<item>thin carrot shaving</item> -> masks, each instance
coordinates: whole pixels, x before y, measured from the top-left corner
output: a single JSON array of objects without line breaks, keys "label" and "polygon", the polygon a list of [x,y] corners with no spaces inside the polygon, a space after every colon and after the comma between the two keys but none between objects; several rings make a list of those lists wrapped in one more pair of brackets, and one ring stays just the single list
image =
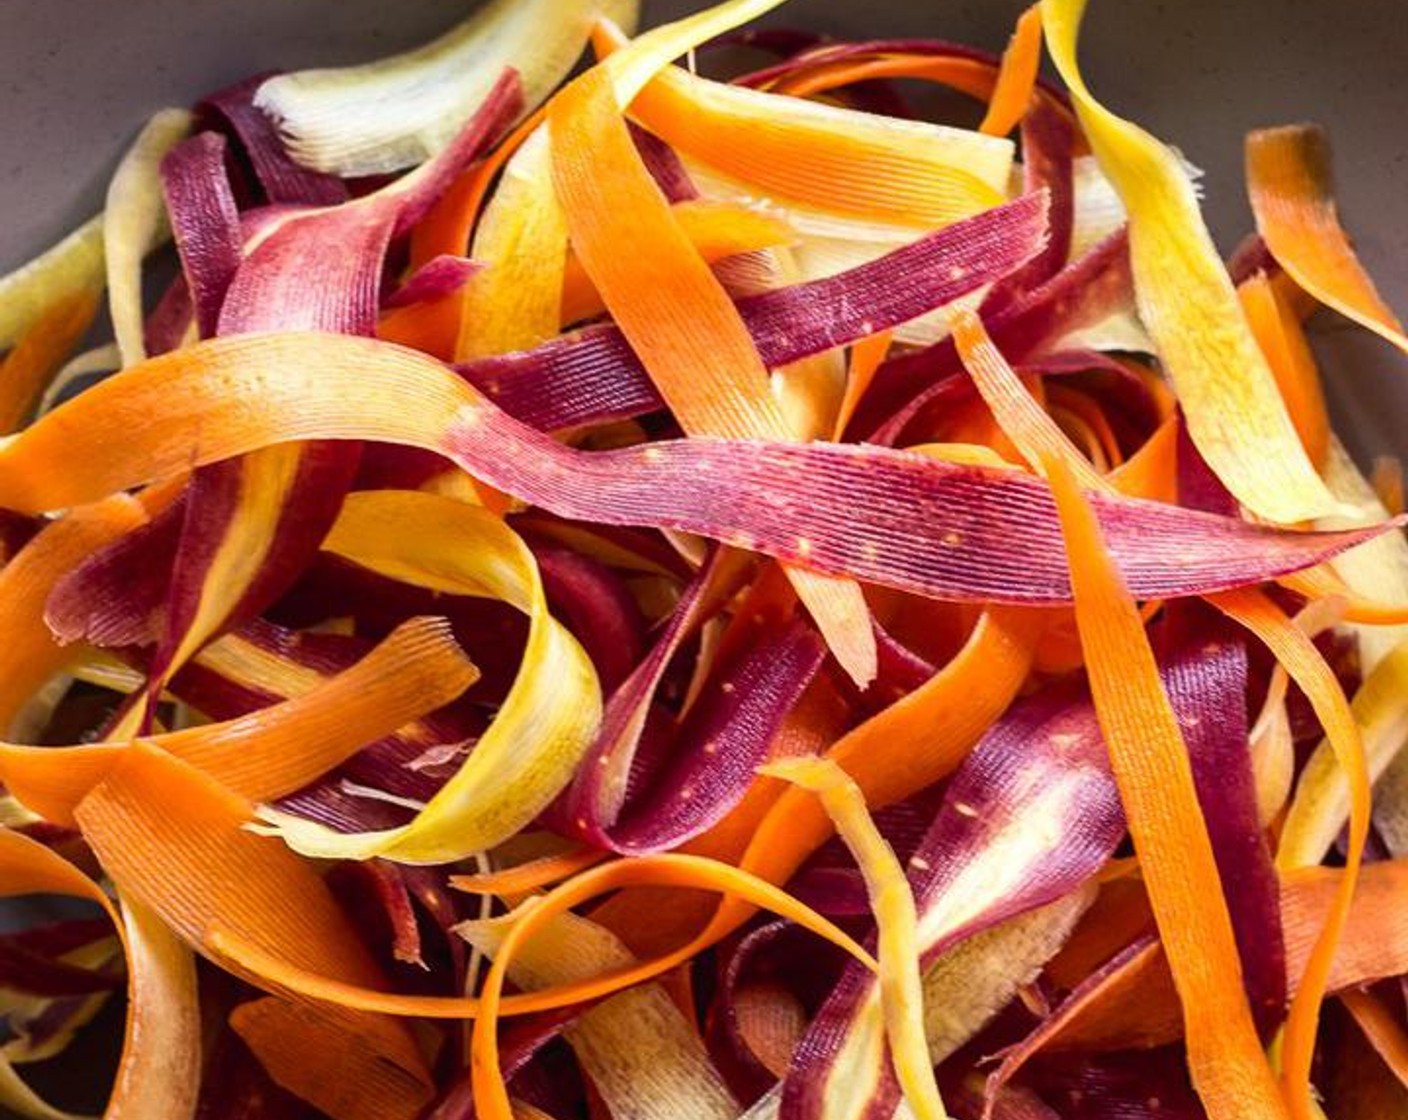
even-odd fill
[{"label": "thin carrot shaving", "polygon": [[[681,227],[701,257],[710,265],[729,257],[788,244],[796,236],[787,224],[772,216],[730,203],[699,199],[677,203],[672,210]],[[561,302],[562,325],[569,325],[595,316],[606,310],[600,296],[575,255],[568,255]]]},{"label": "thin carrot shaving", "polygon": [[1371,486],[1388,513],[1393,516],[1401,515],[1405,510],[1405,484],[1402,460],[1395,456],[1376,456],[1370,478]]},{"label": "thin carrot shaving", "polygon": [[[1347,934],[1336,953],[1329,981],[1330,990],[1338,992],[1371,982],[1400,975],[1408,963],[1408,924],[1400,901],[1408,878],[1408,861],[1396,859],[1365,863],[1358,878]],[[1318,866],[1281,871],[1281,908],[1289,968],[1292,983],[1315,951],[1326,915],[1332,910],[1342,889],[1344,869]]]},{"label": "thin carrot shaving", "polygon": [[[839,690],[824,677],[818,677],[790,716],[772,744],[771,758],[775,761],[793,757],[808,757],[822,754],[840,738],[848,722],[849,710]],[[681,846],[681,851],[731,862],[738,861],[762,820],[787,788],[782,782],[757,774],[740,802],[729,813],[705,833]]]},{"label": "thin carrot shaving", "polygon": [[100,214],[86,222],[45,252],[14,271],[0,278],[0,346],[7,349],[15,345],[54,304],[86,292],[101,293],[105,282],[104,217]]},{"label": "thin carrot shaving", "polygon": [[280,958],[324,974],[374,986],[382,984],[378,968],[313,868],[276,841],[254,835],[243,828],[253,815],[250,803],[174,756],[148,744],[137,743],[79,805],[74,815],[113,880],[156,912],[184,939],[199,948],[213,923],[237,923],[249,941]]},{"label": "thin carrot shaving", "polygon": [[613,46],[625,41],[623,30],[608,18],[599,19],[592,28],[592,45],[603,60],[603,68],[611,74],[617,98],[623,106],[632,102],[646,85],[672,61],[693,52],[697,47],[779,7],[786,0],[724,0],[686,17],[651,29],[631,39],[629,49],[616,52]]},{"label": "thin carrot shaving", "polygon": [[528,109],[542,102],[576,65],[593,21],[606,15],[633,28],[639,16],[640,0],[493,0],[467,8],[468,16],[435,39],[416,48],[359,65],[285,73],[261,82],[253,102],[256,108],[280,124],[281,138],[293,159],[306,168],[343,177],[375,175],[422,164],[447,148],[502,72],[514,70]]},{"label": "thin carrot shaving", "polygon": [[99,300],[96,292],[85,291],[59,300],[30,327],[0,363],[0,435],[12,432],[23,424],[61,366],[68,358],[91,325],[98,309]]},{"label": "thin carrot shaving", "polygon": [[[869,80],[892,78],[913,79],[937,83],[981,101],[992,103],[1002,67],[984,59],[958,55],[948,56],[898,51],[884,51],[834,59],[823,49],[815,52],[811,60],[798,60],[796,67],[758,87],[796,97],[816,96]],[[1040,35],[1025,28],[1021,17],[1009,48],[1020,47],[1016,62],[1023,68],[1013,72],[1013,78],[1025,78],[1026,66],[1032,61],[1028,51],[1035,51],[1030,89],[1018,117],[1024,114],[1033,96],[1039,98],[1055,111],[1068,119],[1072,116],[1069,105],[1036,82],[1040,58]],[[979,130],[992,135],[1006,135],[989,129]],[[1015,97],[1019,88],[1014,84],[1008,89]]]},{"label": "thin carrot shaving", "polygon": [[1237,303],[1234,290],[1200,214],[1193,186],[1184,167],[1167,147],[1135,125],[1113,114],[1096,100],[1084,82],[1076,58],[1078,34],[1086,0],[1042,0],[1046,39],[1056,66],[1070,88],[1082,124],[1101,167],[1119,193],[1129,214],[1131,260],[1138,307],[1181,401],[1191,437],[1222,482],[1247,507],[1271,521],[1298,522],[1332,511],[1335,503],[1305,453],[1278,392],[1269,365],[1254,340]]},{"label": "thin carrot shaving", "polygon": [[[471,237],[492,187],[503,168],[544,121],[544,111],[540,108],[523,121],[483,160],[461,173],[411,233],[409,270],[414,271],[439,255],[463,256],[468,252]],[[465,318],[476,311],[475,304],[483,300],[485,291],[464,286],[460,291],[384,314],[378,325],[377,336],[422,350],[448,361],[455,356]]]},{"label": "thin carrot shaving", "polygon": [[707,82],[676,68],[661,70],[639,95],[628,99],[632,115],[687,156],[781,198],[829,212],[921,228],[939,227],[998,203],[1011,153],[1007,141],[954,129],[876,117],[750,89]]},{"label": "thin carrot shaving", "polygon": [[[564,1034],[585,1074],[613,1116],[633,1116],[643,1120],[671,1120],[683,1114],[703,1120],[736,1120],[740,1107],[712,1064],[694,1016],[671,1000],[664,983],[639,986],[586,1010]],[[527,990],[583,979],[632,962],[633,957],[620,938],[591,920],[575,914],[561,914],[518,945],[508,974],[516,987]],[[498,957],[514,916],[460,925],[459,934],[493,959]]]},{"label": "thin carrot shaving", "polygon": [[833,438],[839,441],[849,423],[860,401],[887,355],[892,344],[893,334],[889,331],[883,331],[858,341],[851,349],[846,385],[833,430]]},{"label": "thin carrot shaving", "polygon": [[1331,568],[1319,567],[1283,577],[1278,582],[1287,588],[1311,599],[1335,598],[1341,602],[1342,617],[1347,621],[1363,625],[1378,626],[1395,626],[1408,623],[1408,603],[1394,603],[1365,598],[1359,595]]},{"label": "thin carrot shaving", "polygon": [[1124,494],[1173,504],[1176,500],[1177,480],[1177,451],[1179,423],[1176,417],[1170,417],[1161,424],[1138,451],[1110,472],[1109,481],[1115,489]]},{"label": "thin carrot shaving", "polygon": [[1110,490],[1109,484],[1074,447],[1067,436],[1033,397],[989,337],[980,319],[970,311],[958,310],[951,317],[954,339],[966,369],[997,422],[1034,469],[1040,471],[1043,463],[1056,458],[1066,462],[1082,488],[1105,492]]},{"label": "thin carrot shaving", "polygon": [[785,431],[785,423],[771,394],[767,372],[742,321],[718,280],[712,275],[647,173],[622,121],[608,73],[596,69],[556,96],[547,112],[552,141],[552,173],[578,259],[685,430],[742,438]]},{"label": "thin carrot shaving", "polygon": [[283,698],[302,696],[321,686],[331,675],[317,667],[303,664],[239,633],[227,634],[203,650],[196,660],[197,664],[215,672],[231,683],[259,692]]},{"label": "thin carrot shaving", "polygon": [[790,759],[767,767],[763,773],[789,781],[817,796],[853,855],[865,879],[877,925],[880,998],[897,1077],[912,1111],[921,1120],[946,1120],[947,1115],[934,1074],[925,1032],[923,981],[921,975],[917,910],[914,897],[900,862],[870,817],[862,791],[833,760],[821,759]]},{"label": "thin carrot shaving", "polygon": [[154,114],[120,162],[108,187],[103,224],[104,251],[110,315],[124,368],[146,358],[142,296],[142,260],[151,245],[160,239],[165,226],[159,171],[162,158],[190,132],[194,120],[189,110],[168,108]]},{"label": "thin carrot shaving", "polygon": [[74,652],[58,645],[44,620],[47,597],[58,580],[94,552],[147,521],[147,514],[139,500],[120,494],[75,511],[44,529],[0,571],[0,631],[6,638],[0,645],[0,730],[14,734],[12,727],[30,697],[55,673],[74,658]]},{"label": "thin carrot shaving", "polygon": [[796,97],[809,97],[872,79],[891,78],[910,78],[927,80],[942,84],[980,100],[989,100],[997,84],[997,70],[987,61],[965,58],[939,58],[901,53],[879,55],[855,61],[847,60],[818,63],[803,67],[763,88]]},{"label": "thin carrot shaving", "polygon": [[417,1120],[433,1094],[422,1071],[406,1069],[379,1054],[375,1019],[331,1005],[300,1002],[273,996],[241,1003],[230,1015],[230,1024],[277,1084],[337,1120]]},{"label": "thin carrot shaving", "polygon": [[550,613],[538,566],[524,541],[492,513],[448,498],[412,491],[377,491],[351,495],[323,546],[329,551],[386,576],[436,592],[498,599],[529,618],[529,634],[519,671],[492,724],[466,760],[412,821],[397,828],[342,834],[317,823],[267,807],[261,809],[259,829],[276,834],[297,851],[322,858],[390,858],[413,863],[444,863],[490,848],[521,830],[562,791],[596,734],[601,714],[600,686],[593,664],[569,630]]},{"label": "thin carrot shaving", "polygon": [[[548,105],[553,179],[579,261],[685,432],[739,438],[786,438],[790,426],[772,392],[769,374],[737,309],[688,237],[648,173],[622,119],[609,72],[601,67],[579,78]],[[793,582],[836,656],[861,687],[875,678],[877,656],[863,598],[855,583],[792,568]]]},{"label": "thin carrot shaving", "polygon": [[[1249,736],[1250,761],[1257,801],[1258,819],[1264,828],[1275,829],[1284,813],[1294,779],[1295,757],[1293,732],[1283,697],[1268,698]],[[1284,693],[1285,679],[1282,673],[1280,691]]]},{"label": "thin carrot shaving", "polygon": [[587,848],[582,848],[555,855],[542,857],[509,868],[469,875],[450,876],[450,885],[469,894],[524,895],[569,878],[607,859],[607,853]]},{"label": "thin carrot shaving", "polygon": [[[181,760],[140,742],[80,804],[75,814],[84,835],[118,887],[149,907],[185,942],[213,958],[223,967],[282,995],[282,977],[307,972],[373,991],[386,986],[382,973],[316,870],[279,843],[246,831],[251,806]],[[355,1018],[362,1050],[423,1084],[429,1076],[411,1033],[395,1019],[363,1015]],[[237,946],[222,952],[213,946],[214,929],[238,928]],[[368,1077],[378,1073],[377,1061],[359,1067]]]},{"label": "thin carrot shaving", "polygon": [[1286,1116],[1286,1107],[1258,1041],[1242,985],[1241,967],[1216,864],[1196,795],[1186,747],[1158,674],[1139,614],[1105,549],[1099,525],[1064,460],[1052,459],[1045,462],[1066,535],[1077,618],[1092,690],[1149,895],[1182,1002],[1190,1074],[1211,1119]]},{"label": "thin carrot shaving", "polygon": [[[153,737],[148,743],[195,766],[231,790],[253,801],[271,800],[293,792],[340,764],[363,746],[456,699],[479,675],[451,638],[444,620],[418,619],[403,625],[363,660],[298,697],[223,724],[212,724]],[[72,825],[74,808],[120,761],[129,747],[119,744],[61,747],[24,747],[0,743],[0,778],[21,801],[54,822]]]},{"label": "thin carrot shaving", "polygon": [[[196,990],[196,972],[190,953],[152,913],[133,900],[122,896],[117,904],[96,883],[51,849],[8,828],[0,828],[0,898],[39,894],[75,898],[99,906],[116,928],[128,966],[128,1010],[122,1054],[103,1120],[143,1120],[155,1116],[181,1116],[194,1114],[200,1081],[200,1019]],[[0,1096],[7,1105],[22,1108],[28,1116],[66,1116],[43,1101],[15,1074],[7,1057],[0,1053]]]},{"label": "thin carrot shaving", "polygon": [[1396,1017],[1375,994],[1369,991],[1352,989],[1341,993],[1338,997],[1379,1056],[1404,1086],[1408,1088],[1408,1035]]},{"label": "thin carrot shaving", "polygon": [[483,160],[461,173],[412,232],[410,248],[410,267],[413,271],[441,254],[460,255],[464,253],[492,184],[505,165],[544,120],[544,109],[538,108],[526,118]]},{"label": "thin carrot shaving", "polygon": [[1042,50],[1042,24],[1040,4],[1034,4],[1019,17],[1011,39],[1004,53],[994,89],[985,115],[978,130],[988,135],[1005,136],[1015,128],[1027,111],[1035,90]]},{"label": "thin carrot shaving", "polygon": [[1327,408],[1316,362],[1301,324],[1286,304],[1285,299],[1264,274],[1257,274],[1238,287],[1239,300],[1257,343],[1266,357],[1304,448],[1317,468],[1323,468],[1329,450],[1330,426]]},{"label": "thin carrot shaving", "polygon": [[[868,805],[875,809],[900,801],[953,772],[980,738],[1012,702],[1030,671],[1036,647],[1047,622],[1045,612],[1016,609],[993,609],[985,613],[960,653],[924,685],[852,730],[826,752],[826,757],[844,770],[860,787]],[[739,857],[741,866],[769,881],[785,882],[832,833],[831,820],[803,790],[787,790],[760,821]],[[735,899],[727,899],[714,915],[701,941],[724,936],[746,921],[753,910]]]},{"label": "thin carrot shaving", "polygon": [[501,943],[481,991],[474,1028],[472,1062],[476,1113],[485,1120],[507,1120],[511,1115],[507,1090],[500,1070],[497,1031],[498,1016],[515,1005],[526,1010],[565,1005],[604,995],[660,975],[696,955],[707,943],[708,932],[681,948],[655,960],[615,970],[593,980],[574,982],[524,996],[502,997],[507,971],[517,951],[540,929],[571,908],[606,891],[637,884],[665,885],[718,891],[789,918],[841,948],[873,971],[878,963],[850,937],[791,896],[737,868],[698,857],[679,854],[664,854],[606,864],[588,871],[524,905]]},{"label": "thin carrot shaving", "polygon": [[1404,351],[1408,351],[1408,339],[1398,318],[1383,300],[1356,255],[1340,222],[1332,186],[1329,144],[1322,130],[1311,124],[1253,131],[1246,141],[1246,164],[1249,192],[1259,231],[1275,258],[1300,287],[1320,301],[1376,333]]},{"label": "thin carrot shaving", "polygon": [[1125,458],[1117,437],[1106,416],[1099,406],[1083,393],[1057,385],[1046,385],[1043,390],[1048,410],[1060,429],[1079,445],[1083,445],[1085,455],[1103,477],[1121,465]]},{"label": "thin carrot shaving", "polygon": [[[606,863],[588,870],[521,906],[513,931],[528,927],[518,936],[525,940],[544,922],[599,895],[624,889],[661,888],[711,892],[742,899],[754,910],[767,909],[836,945],[872,970],[876,961],[842,930],[773,884],[730,864],[682,853],[665,853]],[[275,992],[291,994],[352,1009],[391,1015],[443,1019],[474,1018],[489,1014],[487,996],[463,998],[399,994],[344,980],[319,969],[302,966],[276,947],[264,945],[238,914],[210,920],[202,945],[211,959]],[[564,1008],[605,997],[665,975],[718,941],[722,935],[709,930],[657,957],[586,980],[560,984],[534,992],[495,997],[495,1016],[528,1014]]]},{"label": "thin carrot shaving", "polygon": [[807,1028],[807,1014],[799,999],[782,985],[763,981],[738,988],[733,994],[733,1008],[739,1034],[752,1054],[768,1072],[779,1079],[785,1076],[793,1055]]},{"label": "thin carrot shaving", "polygon": [[[302,460],[302,450],[297,443],[264,448],[242,457],[239,462],[239,492],[209,563],[201,574],[198,604],[186,630],[172,636],[177,640],[165,668],[166,678],[181,668],[224,625],[259,573],[273,546],[275,529],[285,510],[286,501],[296,484]],[[159,677],[150,684],[154,696],[164,682]]]},{"label": "thin carrot shaving", "polygon": [[[1215,596],[1209,601],[1252,632],[1270,649],[1291,678],[1309,698],[1349,788],[1349,825],[1344,876],[1291,1005],[1283,1038],[1283,1080],[1294,1117],[1309,1118],[1311,1099],[1310,1077],[1321,1002],[1325,994],[1336,951],[1347,922],[1370,822],[1370,780],[1359,726],[1334,673],[1309,638],[1260,591],[1249,589]],[[1277,857],[1281,867],[1294,867],[1302,861]],[[1282,853],[1288,851],[1284,835]]]},{"label": "thin carrot shaving", "polygon": [[1132,868],[1124,861],[1111,861],[1106,873],[1100,876],[1099,892],[1066,943],[1046,966],[1045,976],[1062,990],[1071,990],[1124,947],[1152,928],[1153,920],[1144,886],[1137,877],[1137,859]]},{"label": "thin carrot shaving", "polygon": [[453,360],[459,332],[459,292],[394,309],[382,315],[376,326],[376,335],[379,339],[424,352],[445,361]]},{"label": "thin carrot shaving", "polygon": [[555,336],[561,321],[561,301],[567,249],[567,228],[548,168],[550,158],[547,129],[542,127],[526,138],[505,167],[498,186],[482,215],[471,248],[471,256],[486,267],[469,279],[461,294],[461,314],[454,358],[459,362],[529,348]]},{"label": "thin carrot shaving", "polygon": [[1021,468],[988,445],[963,442],[930,442],[915,445],[908,450],[945,462],[996,469],[1016,470]]}]

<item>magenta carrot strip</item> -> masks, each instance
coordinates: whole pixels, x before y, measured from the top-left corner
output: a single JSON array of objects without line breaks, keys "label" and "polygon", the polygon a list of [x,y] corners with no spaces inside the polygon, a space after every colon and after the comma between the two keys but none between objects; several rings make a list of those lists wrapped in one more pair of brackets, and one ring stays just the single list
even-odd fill
[{"label": "magenta carrot strip", "polygon": [[[906,322],[1013,272],[1039,252],[1045,237],[1045,195],[1034,194],[940,230],[881,258],[834,276],[741,299],[737,305],[766,365],[780,367]],[[524,353],[505,355],[460,366],[462,375],[508,412],[539,430],[552,430],[633,417],[665,407],[641,365],[615,326],[595,326]]]}]

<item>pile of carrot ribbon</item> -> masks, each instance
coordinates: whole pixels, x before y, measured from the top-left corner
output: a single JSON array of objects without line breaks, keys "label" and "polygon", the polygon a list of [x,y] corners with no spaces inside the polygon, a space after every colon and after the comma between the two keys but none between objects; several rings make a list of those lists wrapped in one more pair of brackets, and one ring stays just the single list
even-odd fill
[{"label": "pile of carrot ribbon", "polygon": [[9,918],[0,934],[0,1105],[32,1120],[68,1120],[78,1082],[107,1084],[108,1120],[804,1120],[1362,1119],[1408,1114],[1408,591],[1402,474],[1390,459],[1363,474],[1333,433],[1305,321],[1322,306],[1408,350],[1338,220],[1325,136],[1309,124],[1253,132],[1245,172],[1257,231],[1224,262],[1199,215],[1196,173],[1177,152],[1100,103],[1076,64],[1084,0],[1044,0],[1021,16],[1002,55],[935,40],[832,41],[801,31],[747,29],[783,0],[733,0],[638,34],[635,0],[492,0],[433,44],[360,67],[259,76],[151,118],[114,172],[102,214],[0,282],[0,886]]}]

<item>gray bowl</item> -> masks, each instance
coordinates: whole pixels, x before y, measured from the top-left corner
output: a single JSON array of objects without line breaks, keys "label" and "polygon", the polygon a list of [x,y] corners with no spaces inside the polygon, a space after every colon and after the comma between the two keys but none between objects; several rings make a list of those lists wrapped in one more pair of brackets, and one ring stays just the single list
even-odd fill
[{"label": "gray bowl", "polygon": [[[1093,0],[1082,52],[1090,83],[1100,98],[1182,149],[1205,172],[1206,210],[1213,233],[1226,251],[1253,227],[1242,180],[1242,137],[1250,127],[1315,120],[1332,132],[1343,217],[1389,304],[1408,314],[1408,77],[1408,14],[1391,0]],[[422,42],[460,19],[469,0],[3,0],[4,34],[0,38],[0,275],[42,249],[98,209],[112,165],[149,112],[186,102],[255,71],[360,62]],[[1387,344],[1330,313],[1320,313],[1312,325],[1340,433],[1364,460],[1381,453],[1408,454],[1408,362]],[[1024,0],[795,0],[765,22],[823,30],[841,37],[935,36],[1001,49]],[[645,0],[647,21],[656,22],[702,6],[704,0]],[[61,1091],[81,1088],[82,1077],[47,1077],[73,1105],[96,1103]]]}]

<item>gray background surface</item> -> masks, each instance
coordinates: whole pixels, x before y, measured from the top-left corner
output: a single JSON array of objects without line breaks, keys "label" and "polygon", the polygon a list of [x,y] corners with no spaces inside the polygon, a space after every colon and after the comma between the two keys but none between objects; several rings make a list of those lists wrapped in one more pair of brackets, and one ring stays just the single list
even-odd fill
[{"label": "gray background surface", "polygon": [[[1209,224],[1226,250],[1252,227],[1242,183],[1241,138],[1250,127],[1301,120],[1316,120],[1331,128],[1345,219],[1389,302],[1408,313],[1408,76],[1408,7],[1399,0],[1093,0],[1082,58],[1096,95],[1177,145],[1204,170]],[[260,70],[356,62],[417,44],[458,21],[472,0],[0,0],[0,273],[44,248],[98,208],[110,169],[147,114]],[[1324,313],[1315,330],[1342,431],[1361,452],[1408,451],[1408,363],[1376,338]],[[849,37],[936,36],[1001,48],[1023,3],[1018,0],[794,0],[767,22],[810,27]],[[691,0],[646,0],[646,19],[653,22],[701,6]]]}]

